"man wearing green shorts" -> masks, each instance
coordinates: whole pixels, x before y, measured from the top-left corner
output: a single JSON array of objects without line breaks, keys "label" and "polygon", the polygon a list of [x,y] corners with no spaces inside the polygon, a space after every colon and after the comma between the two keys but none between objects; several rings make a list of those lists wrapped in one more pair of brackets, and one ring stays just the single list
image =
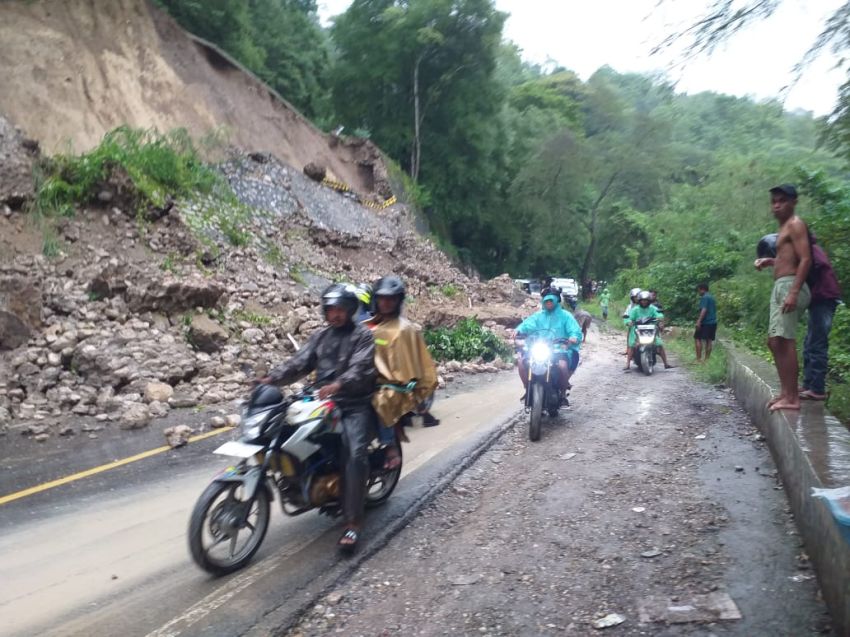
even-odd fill
[{"label": "man wearing green shorts", "polygon": [[774,284],[770,300],[770,316],[768,332],[768,345],[773,355],[780,382],[780,393],[769,401],[768,406],[771,411],[782,409],[800,409],[800,400],[798,390],[798,365],[796,349],[796,331],[800,316],[810,303],[810,291],[805,282],[811,263],[811,252],[806,225],[795,213],[797,198],[796,188],[789,184],[783,184],[770,189],[772,211],[780,226],[776,246],[776,256],[756,259],[754,265],[758,271],[766,267],[774,267]]}]

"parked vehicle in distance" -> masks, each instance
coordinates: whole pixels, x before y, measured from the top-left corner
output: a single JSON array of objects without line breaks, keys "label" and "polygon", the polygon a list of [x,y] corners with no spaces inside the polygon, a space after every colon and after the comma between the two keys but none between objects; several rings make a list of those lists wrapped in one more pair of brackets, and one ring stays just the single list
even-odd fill
[{"label": "parked vehicle in distance", "polygon": [[556,286],[560,288],[563,296],[566,297],[570,296],[573,297],[578,297],[579,289],[576,280],[571,278],[553,278],[552,282],[553,286]]}]

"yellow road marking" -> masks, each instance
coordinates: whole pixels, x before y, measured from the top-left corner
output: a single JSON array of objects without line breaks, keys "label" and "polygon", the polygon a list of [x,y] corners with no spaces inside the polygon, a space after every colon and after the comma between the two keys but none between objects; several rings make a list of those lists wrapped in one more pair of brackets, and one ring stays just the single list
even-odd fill
[{"label": "yellow road marking", "polygon": [[[75,481],[121,466],[147,458],[171,450],[170,446],[166,445],[95,467],[25,489],[0,497],[0,505],[4,504],[59,486]],[[188,439],[188,443],[199,441],[232,430],[234,427],[225,427],[193,436]]]}]

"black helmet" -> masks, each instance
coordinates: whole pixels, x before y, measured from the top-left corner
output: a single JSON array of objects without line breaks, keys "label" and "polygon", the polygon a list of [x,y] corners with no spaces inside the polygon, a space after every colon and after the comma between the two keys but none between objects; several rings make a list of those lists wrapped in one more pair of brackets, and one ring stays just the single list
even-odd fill
[{"label": "black helmet", "polygon": [[764,236],[760,239],[757,245],[757,258],[776,258],[777,237],[777,233],[772,233]]},{"label": "black helmet", "polygon": [[279,404],[283,399],[281,392],[276,386],[267,384],[260,384],[252,391],[249,403],[249,409],[257,409]]},{"label": "black helmet", "polygon": [[373,313],[377,311],[377,298],[382,296],[386,297],[390,296],[395,297],[399,297],[398,312],[400,312],[402,304],[406,296],[406,290],[403,282],[398,276],[390,275],[381,278],[376,281],[373,287],[372,298],[372,308]]},{"label": "black helmet", "polygon": [[328,286],[322,293],[321,299],[323,310],[329,307],[338,306],[343,307],[346,311],[349,318],[353,317],[358,308],[358,299],[356,295],[354,286],[339,283],[335,283]]}]

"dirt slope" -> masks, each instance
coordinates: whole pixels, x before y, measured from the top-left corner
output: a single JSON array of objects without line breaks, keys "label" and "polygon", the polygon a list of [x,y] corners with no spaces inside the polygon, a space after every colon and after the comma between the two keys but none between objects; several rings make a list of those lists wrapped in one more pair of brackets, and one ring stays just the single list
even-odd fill
[{"label": "dirt slope", "polygon": [[191,37],[161,10],[146,0],[52,0],[30,1],[9,0],[0,3],[0,84],[0,111],[50,153],[71,148],[78,152],[95,146],[107,131],[122,124],[166,130],[184,126],[196,137],[223,127],[233,145],[256,151],[268,151],[299,170],[310,161],[320,164],[361,193],[374,188],[373,164],[381,162],[375,146],[365,142],[347,143],[322,133],[270,89],[219,52]]}]

